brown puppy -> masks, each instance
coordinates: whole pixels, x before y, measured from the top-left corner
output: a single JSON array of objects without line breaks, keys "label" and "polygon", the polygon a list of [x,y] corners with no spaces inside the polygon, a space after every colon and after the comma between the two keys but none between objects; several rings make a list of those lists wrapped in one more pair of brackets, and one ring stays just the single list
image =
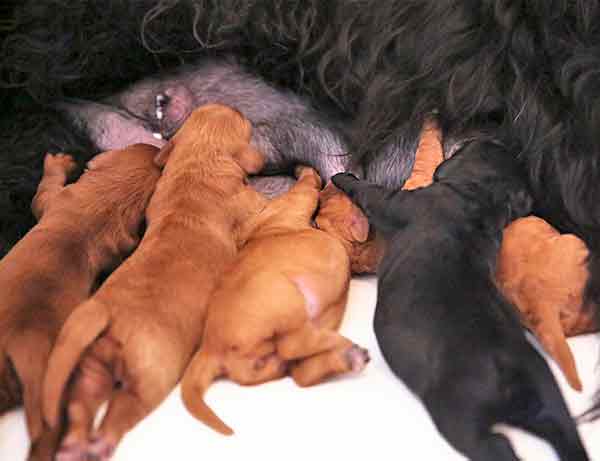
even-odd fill
[{"label": "brown puppy", "polygon": [[573,356],[565,337],[593,331],[595,326],[589,309],[584,309],[582,304],[583,292],[588,276],[586,261],[589,253],[583,241],[573,235],[567,234],[562,235],[545,221],[532,216],[516,220],[504,230],[502,247],[498,256],[496,277],[498,286],[509,300],[518,307],[524,325],[534,333],[544,348],[554,359],[561,368],[571,387],[580,391],[582,387]]},{"label": "brown puppy", "polygon": [[44,161],[44,174],[31,207],[39,222],[0,262],[0,374],[3,386],[0,390],[0,412],[24,402],[28,429],[32,442],[31,459],[50,459],[58,429],[52,434],[44,429],[41,403],[42,383],[50,351],[63,323],[74,307],[89,297],[100,271],[113,269],[136,245],[146,205],[153,191],[161,171],[152,162],[158,148],[144,145],[135,145],[123,150],[103,153],[87,163],[89,168],[76,183],[65,186],[67,176],[76,166],[68,155],[47,155]]},{"label": "brown puppy", "polygon": [[[321,221],[324,231],[312,228],[311,221],[318,204],[321,181],[317,173],[309,167],[298,167],[298,182],[285,194],[269,202],[265,209],[247,225],[246,243],[230,269],[223,277],[210,300],[202,345],[182,379],[182,394],[185,405],[192,414],[219,432],[230,435],[232,431],[203,402],[204,391],[215,378],[225,376],[241,384],[256,384],[282,377],[288,372],[301,387],[315,384],[332,375],[362,370],[368,361],[367,352],[336,332],[344,313],[350,279],[350,261],[348,247],[342,243],[337,227]],[[364,242],[368,235],[368,224],[364,215],[355,208],[356,212],[346,220],[345,238]]]},{"label": "brown puppy", "polygon": [[423,126],[417,151],[415,155],[415,160],[411,174],[403,186],[403,190],[412,190],[421,187],[426,187],[432,183],[434,174],[436,169],[444,160],[441,142],[441,133],[435,120],[427,120]]},{"label": "brown puppy", "polygon": [[[236,236],[239,224],[258,211],[263,202],[255,191],[246,185],[246,175],[261,170],[264,158],[249,146],[251,124],[236,111],[220,105],[209,105],[195,110],[179,131],[157,157],[158,164],[166,165],[146,212],[147,230],[136,252],[109,277],[92,298],[78,307],[65,323],[49,361],[44,390],[44,409],[47,420],[52,426],[58,422],[61,396],[66,397],[68,427],[57,460],[109,459],[122,436],[156,407],[176,385],[200,339],[208,296],[224,269],[233,259],[237,251]],[[97,431],[93,431],[94,416],[102,402],[109,400],[108,409]],[[72,381],[70,395],[64,393],[70,377]]]},{"label": "brown puppy", "polygon": [[[375,273],[384,251],[383,240],[379,239],[374,232],[370,231],[367,219],[359,208],[341,191],[330,181],[319,194],[319,210],[314,222],[318,228],[336,237],[345,247],[350,259],[351,273],[356,274]],[[364,240],[366,234],[368,238]]]}]

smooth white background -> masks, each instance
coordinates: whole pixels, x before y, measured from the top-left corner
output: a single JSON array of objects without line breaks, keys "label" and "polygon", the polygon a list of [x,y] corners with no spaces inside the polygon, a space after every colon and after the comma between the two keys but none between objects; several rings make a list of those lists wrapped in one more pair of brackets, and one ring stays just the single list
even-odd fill
[{"label": "smooth white background", "polygon": [[[208,390],[207,402],[236,432],[233,437],[220,436],[188,416],[180,401],[179,387],[174,391],[165,402],[126,437],[115,454],[114,461],[191,461],[213,459],[220,460],[302,461],[313,460],[391,460],[412,459],[430,461],[459,461],[464,459],[441,438],[422,406],[388,369],[377,347],[371,326],[376,296],[376,282],[373,277],[355,279],[352,284],[347,313],[341,330],[349,338],[370,350],[372,361],[360,376],[342,378],[307,389],[297,388],[289,378],[255,387],[243,387],[222,380]],[[600,353],[599,335],[587,335],[570,340],[584,385],[584,392],[579,394],[571,390],[552,364],[553,369],[574,414],[581,413],[589,404],[594,389],[600,385],[600,375],[597,364]],[[22,411],[16,411],[0,418],[0,461],[25,461],[28,444]],[[520,457],[525,461],[553,461],[558,459],[551,448],[539,440],[516,430],[499,428],[508,433]],[[600,461],[600,421],[590,424],[581,424],[580,430],[592,459]]]}]

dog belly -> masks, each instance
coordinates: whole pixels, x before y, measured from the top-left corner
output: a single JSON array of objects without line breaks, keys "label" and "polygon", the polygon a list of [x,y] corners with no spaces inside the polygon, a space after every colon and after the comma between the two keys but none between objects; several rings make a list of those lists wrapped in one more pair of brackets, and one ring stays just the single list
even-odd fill
[{"label": "dog belly", "polygon": [[252,143],[264,153],[267,160],[264,172],[291,172],[296,164],[312,165],[326,179],[338,172],[348,169],[349,158],[341,130],[341,122],[314,109],[308,101],[291,92],[276,88],[250,74],[233,62],[222,60],[205,60],[193,66],[172,74],[140,81],[121,92],[105,98],[102,102],[80,101],[66,101],[58,106],[68,113],[79,126],[83,126],[92,140],[100,150],[120,148],[133,143],[142,142],[160,146],[175,133],[195,108],[206,104],[217,103],[230,106],[242,112],[252,123],[254,127]]}]

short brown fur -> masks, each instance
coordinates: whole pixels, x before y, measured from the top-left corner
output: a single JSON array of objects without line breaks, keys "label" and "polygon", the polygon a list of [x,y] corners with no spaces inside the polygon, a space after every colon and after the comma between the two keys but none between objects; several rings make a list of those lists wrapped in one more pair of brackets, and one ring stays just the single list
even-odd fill
[{"label": "short brown fur", "polygon": [[[246,174],[258,172],[263,164],[263,157],[250,147],[251,125],[237,112],[221,105],[208,105],[195,110],[170,142],[157,156],[158,165],[166,165],[146,212],[147,230],[136,252],[109,278],[92,298],[80,306],[67,321],[50,358],[44,391],[44,414],[53,426],[58,420],[61,397],[67,398],[68,429],[59,454],[61,461],[89,458],[108,460],[122,436],[156,407],[176,385],[200,339],[208,296],[223,271],[236,255],[238,226],[263,205],[256,192],[246,185]],[[100,404],[109,399],[108,409],[97,431],[92,430],[93,419]],[[65,392],[70,376],[73,382],[69,395]]]},{"label": "short brown fur", "polygon": [[30,459],[51,460],[60,428],[50,432],[43,424],[41,399],[43,378],[51,348],[66,318],[77,305],[89,297],[101,271],[113,269],[136,245],[144,211],[160,173],[152,161],[158,149],[144,145],[135,145],[123,150],[106,152],[97,156],[88,163],[89,168],[76,183],[65,186],[68,174],[74,170],[75,164],[71,157],[63,154],[47,155],[44,161],[44,174],[31,208],[39,223],[0,262],[0,346],[2,383],[11,385],[0,389],[0,410],[4,411],[24,402],[27,424],[32,443]]},{"label": "short brown fur", "polygon": [[224,275],[210,301],[202,345],[187,370],[182,381],[182,394],[185,405],[192,414],[219,432],[231,435],[231,429],[222,422],[203,401],[203,395],[212,381],[221,375],[242,384],[256,384],[282,377],[289,373],[300,386],[313,385],[333,375],[362,369],[368,360],[367,352],[336,332],[344,313],[350,279],[350,255],[353,242],[366,242],[369,228],[365,216],[355,207],[338,208],[339,201],[322,201],[323,213],[328,213],[330,218],[321,221],[322,230],[315,229],[310,223],[318,205],[321,181],[317,173],[309,167],[298,167],[298,182],[285,194],[269,202],[264,210],[247,227],[246,243],[229,271]]},{"label": "short brown fur", "polygon": [[497,262],[497,283],[504,294],[519,309],[524,325],[534,333],[544,348],[554,359],[560,367],[571,386],[577,390],[582,390],[582,385],[576,367],[575,361],[565,337],[593,331],[595,327],[591,310],[583,308],[583,293],[588,276],[586,261],[589,253],[583,241],[571,234],[561,234],[542,219],[532,216],[516,220],[504,230],[503,241]]}]

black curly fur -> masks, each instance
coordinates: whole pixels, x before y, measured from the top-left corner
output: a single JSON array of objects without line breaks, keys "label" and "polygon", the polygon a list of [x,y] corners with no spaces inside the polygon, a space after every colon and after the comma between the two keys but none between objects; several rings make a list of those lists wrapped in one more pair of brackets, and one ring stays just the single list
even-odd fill
[{"label": "black curly fur", "polygon": [[32,218],[26,210],[39,175],[43,151],[57,149],[80,153],[89,152],[89,140],[53,109],[52,103],[66,96],[95,99],[110,95],[133,81],[202,57],[225,53],[237,55],[242,63],[268,80],[310,97],[314,104],[348,118],[353,159],[368,170],[381,168],[397,150],[388,146],[405,146],[405,153],[415,144],[423,119],[435,111],[446,136],[461,138],[485,129],[521,162],[529,178],[537,213],[563,231],[573,232],[585,240],[591,251],[586,299],[591,306],[600,306],[600,130],[600,0],[174,0],[102,1],[30,0],[18,9],[19,29],[4,41],[0,58],[2,80],[11,93],[0,129],[0,190],[3,252],[29,227]]}]

